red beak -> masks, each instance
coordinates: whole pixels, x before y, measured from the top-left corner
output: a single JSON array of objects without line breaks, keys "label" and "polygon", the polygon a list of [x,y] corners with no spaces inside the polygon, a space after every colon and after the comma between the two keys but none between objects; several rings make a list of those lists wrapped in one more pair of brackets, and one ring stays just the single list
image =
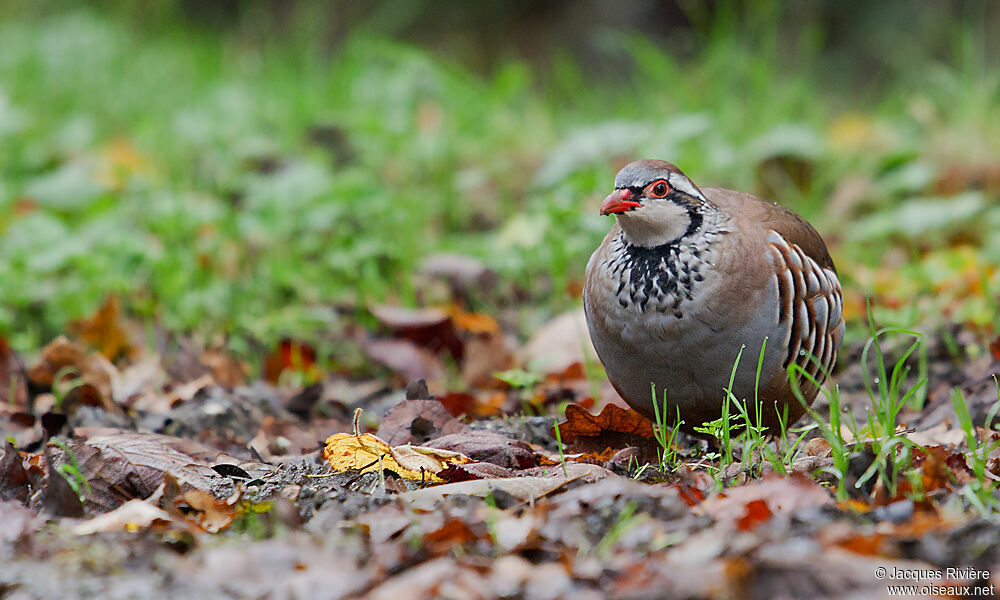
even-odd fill
[{"label": "red beak", "polygon": [[613,191],[602,203],[600,215],[608,215],[626,212],[632,210],[642,205],[638,202],[628,200],[632,192],[627,188]]}]

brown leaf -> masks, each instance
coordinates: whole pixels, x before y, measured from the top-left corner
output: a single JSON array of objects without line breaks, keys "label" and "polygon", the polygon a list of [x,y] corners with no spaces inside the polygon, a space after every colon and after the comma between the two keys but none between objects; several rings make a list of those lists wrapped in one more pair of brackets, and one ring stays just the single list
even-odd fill
[{"label": "brown leaf", "polygon": [[112,399],[112,382],[118,377],[118,371],[110,361],[100,353],[86,354],[82,347],[61,336],[53,340],[42,350],[38,362],[28,370],[28,377],[31,382],[39,387],[50,388],[55,384],[56,375],[62,372],[67,380],[77,376],[85,383],[92,385],[99,393],[105,410],[114,411],[116,407]]},{"label": "brown leaf", "polygon": [[215,381],[226,388],[231,388],[245,384],[249,371],[249,365],[245,362],[238,360],[221,350],[209,349],[202,354],[201,359],[202,363],[209,368]]},{"label": "brown leaf", "polygon": [[391,330],[394,336],[408,340],[419,347],[434,353],[448,352],[456,362],[462,360],[464,353],[464,346],[453,321],[446,310],[435,308],[424,308],[416,309],[385,305],[375,305],[370,310],[381,325]]},{"label": "brown leaf", "polygon": [[437,396],[436,399],[443,404],[450,414],[456,417],[467,415],[474,418],[482,418],[501,415],[508,399],[507,394],[501,391],[481,391],[475,395],[464,393],[449,393]]},{"label": "brown leaf", "polygon": [[589,437],[597,437],[610,433],[619,433],[639,436],[645,438],[653,438],[653,428],[649,420],[633,410],[611,405],[606,406],[599,415],[592,415],[581,407],[571,404],[566,407],[566,421],[559,426],[561,438],[564,443],[573,443],[578,436]]},{"label": "brown leaf", "polygon": [[488,462],[473,462],[460,465],[452,465],[441,471],[437,474],[440,478],[449,483],[470,480],[514,477],[515,473],[510,470]]},{"label": "brown leaf", "polygon": [[28,473],[24,466],[21,454],[11,442],[7,441],[4,457],[0,461],[0,500],[15,500],[27,504],[30,491]]},{"label": "brown leaf", "polygon": [[20,359],[4,338],[0,337],[0,412],[15,412],[27,410],[27,379]]},{"label": "brown leaf", "polygon": [[869,556],[879,556],[885,554],[884,549],[886,540],[886,536],[880,533],[872,534],[859,534],[853,535],[839,542],[837,546],[854,553]]},{"label": "brown leaf", "polygon": [[405,444],[415,444],[420,445],[432,439],[464,431],[469,428],[452,416],[438,400],[405,400],[391,409],[383,419],[376,435],[393,446]]},{"label": "brown leaf", "polygon": [[[593,415],[577,404],[569,404],[566,409],[566,422],[559,425],[562,442],[568,446],[571,452],[602,453],[608,448],[619,449],[629,447],[635,447],[639,462],[655,462],[659,446],[653,437],[652,425],[647,419],[631,409],[625,409],[613,404],[606,405],[599,415]],[[555,437],[553,428],[550,433]]]},{"label": "brown leaf", "polygon": [[460,453],[475,461],[491,463],[509,469],[524,469],[537,466],[538,462],[535,455],[526,443],[509,438],[499,433],[479,430],[470,430],[460,433],[446,435],[427,442],[426,446]]},{"label": "brown leaf", "polygon": [[[975,476],[967,464],[965,456],[959,452],[952,452],[941,446],[930,446],[921,448],[914,448],[911,466],[919,470],[921,478],[921,488],[924,493],[940,489],[952,490],[974,480]],[[890,495],[880,480],[873,491],[872,505],[881,506],[914,496],[913,484],[907,479],[900,479],[895,495]],[[925,505],[929,507],[929,502],[925,501]]]},{"label": "brown leaf", "polygon": [[44,457],[47,473],[42,504],[44,512],[57,516],[77,518],[82,517],[84,513],[84,507],[78,496],[60,470],[58,465],[53,461],[50,452],[50,446],[46,445],[44,452]]},{"label": "brown leaf", "polygon": [[163,527],[169,525],[173,520],[168,513],[148,502],[141,500],[131,500],[121,506],[107,513],[102,514],[74,526],[71,532],[75,535],[89,535],[97,533],[128,532],[133,533],[139,530],[154,527]]},{"label": "brown leaf", "polygon": [[816,456],[823,457],[831,455],[832,449],[828,441],[821,437],[816,437],[809,440],[806,446],[806,452],[808,456],[812,457]]},{"label": "brown leaf", "polygon": [[122,327],[120,320],[118,299],[113,296],[108,296],[92,317],[72,321],[68,326],[86,342],[95,348],[109,360],[114,360],[121,356],[130,354],[135,350],[127,334]]},{"label": "brown leaf", "polygon": [[[91,490],[86,495],[87,502],[99,510],[108,511],[131,499],[146,499],[162,484],[165,472],[171,474],[186,488],[209,490],[210,485],[209,478],[215,476],[214,471],[187,455],[172,448],[162,440],[167,436],[127,432],[93,437],[84,441],[75,441],[67,445],[75,457],[81,474],[88,480]],[[69,459],[65,457],[59,462],[64,463]]]},{"label": "brown leaf", "polygon": [[220,500],[205,490],[189,490],[173,501],[173,504],[182,515],[185,520],[194,525],[199,529],[211,533],[215,533],[229,526],[236,517],[236,509],[241,493],[239,489],[229,498]]},{"label": "brown leaf", "polygon": [[480,539],[480,536],[473,532],[469,525],[460,519],[453,518],[448,520],[440,527],[425,534],[422,540],[424,548],[433,556],[452,551],[457,546],[461,546],[473,541]]}]

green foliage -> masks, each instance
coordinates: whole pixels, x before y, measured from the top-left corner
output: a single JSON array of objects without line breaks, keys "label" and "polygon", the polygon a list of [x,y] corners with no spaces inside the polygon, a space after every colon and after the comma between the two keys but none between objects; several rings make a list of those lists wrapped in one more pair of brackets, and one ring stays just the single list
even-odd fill
[{"label": "green foliage", "polygon": [[667,420],[668,416],[666,390],[663,394],[662,409],[657,400],[655,384],[651,384],[652,400],[654,415],[653,430],[655,439],[660,447],[657,451],[658,459],[658,466],[661,472],[668,473],[677,467],[679,460],[677,452],[678,448],[674,441],[677,431],[684,422],[680,417],[680,410],[678,406],[673,423],[669,424]]},{"label": "green foliage", "polygon": [[[777,3],[754,4],[749,21],[732,5],[710,13],[689,5],[694,52],[682,58],[637,35],[607,35],[606,53],[630,66],[617,81],[597,81],[577,61],[560,57],[544,76],[512,60],[481,76],[412,47],[358,34],[329,53],[314,23],[304,22],[282,43],[189,27],[165,9],[138,29],[125,11],[20,12],[0,24],[0,287],[0,331],[20,350],[34,349],[64,330],[66,322],[92,312],[108,293],[120,295],[128,313],[171,330],[226,335],[239,353],[288,335],[309,341],[338,323],[331,304],[417,301],[411,275],[429,253],[448,250],[476,256],[554,310],[575,301],[568,293],[608,226],[594,211],[622,157],[657,156],[679,163],[700,182],[769,193],[815,218],[845,176],[868,181],[866,202],[899,207],[887,223],[877,209],[857,230],[865,243],[845,245],[838,262],[872,265],[902,235],[897,226],[930,203],[929,183],[941,175],[935,149],[961,147],[969,163],[996,157],[1000,128],[994,102],[998,80],[969,32],[954,27],[955,65],[913,66],[914,80],[895,72],[882,99],[853,113],[838,114],[845,97],[823,87],[829,72],[818,68],[816,30],[799,31],[792,76],[777,41],[783,11]],[[933,316],[946,301],[937,265],[927,260],[900,268],[921,302],[899,310],[880,309],[880,321],[909,324],[915,311]],[[997,228],[1000,211],[981,193],[956,197],[949,231]],[[801,185],[764,169],[775,156],[804,163],[811,174]],[[982,323],[995,319],[995,299],[964,302],[956,316]],[[997,236],[982,236],[983,261],[1000,259]],[[854,231],[821,217],[824,234]],[[997,274],[990,270],[983,283],[997,289]],[[848,286],[855,283],[851,269],[841,269]]]},{"label": "green foliage", "polygon": [[553,419],[554,425],[554,430],[560,457],[560,461],[564,477],[568,477],[568,473],[567,471],[563,444],[561,440],[561,435],[558,420],[559,419],[555,418]]},{"label": "green foliage", "polygon": [[1000,500],[997,496],[997,483],[987,471],[987,465],[990,453],[1000,445],[1000,441],[993,440],[989,435],[993,428],[993,421],[1000,409],[1000,381],[994,376],[997,393],[997,400],[992,406],[986,419],[984,440],[977,433],[963,395],[960,389],[955,389],[952,395],[952,403],[962,429],[966,435],[966,441],[968,448],[967,459],[975,479],[963,485],[961,493],[982,515],[987,516],[1000,510]]},{"label": "green foliage", "polygon": [[[830,408],[829,424],[806,403],[799,384],[799,376],[819,388],[819,381],[797,364],[789,366],[789,379],[796,397],[805,405],[820,431],[831,447],[834,465],[830,471],[838,480],[838,500],[849,498],[845,482],[851,452],[858,450],[857,444],[865,444],[874,456],[874,460],[854,485],[859,488],[877,475],[877,481],[883,485],[890,496],[894,496],[901,477],[909,478],[913,460],[913,450],[920,447],[896,429],[899,411],[926,385],[926,377],[922,377],[904,390],[910,370],[907,361],[923,340],[923,335],[914,331],[890,328],[876,329],[873,318],[869,311],[869,328],[871,335],[862,352],[861,360],[870,404],[866,413],[866,421],[859,425],[850,413],[846,413],[848,420],[844,423],[839,396],[839,389],[835,386],[826,388],[825,392]],[[887,366],[880,342],[882,336],[891,333],[913,336],[914,341],[898,358],[890,371]],[[873,348],[875,352],[876,364],[874,377],[869,367],[869,353]],[[850,444],[845,441],[841,426],[846,426],[854,437]]]}]

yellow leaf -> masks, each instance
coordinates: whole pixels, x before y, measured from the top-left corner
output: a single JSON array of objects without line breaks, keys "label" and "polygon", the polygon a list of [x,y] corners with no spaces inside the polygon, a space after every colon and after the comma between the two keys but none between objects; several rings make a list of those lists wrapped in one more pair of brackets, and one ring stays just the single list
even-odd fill
[{"label": "yellow leaf", "polygon": [[459,453],[425,447],[406,445],[393,448],[379,438],[371,434],[358,435],[339,433],[327,438],[324,455],[335,472],[343,472],[349,470],[358,470],[363,472],[381,469],[388,469],[407,479],[440,482],[444,481],[435,474],[452,465],[469,463],[471,459]]},{"label": "yellow leaf", "polygon": [[148,173],[152,170],[149,159],[138,151],[129,139],[120,138],[112,141],[101,151],[101,162],[96,177],[98,182],[114,190],[120,190],[124,188],[130,176],[134,174]]}]

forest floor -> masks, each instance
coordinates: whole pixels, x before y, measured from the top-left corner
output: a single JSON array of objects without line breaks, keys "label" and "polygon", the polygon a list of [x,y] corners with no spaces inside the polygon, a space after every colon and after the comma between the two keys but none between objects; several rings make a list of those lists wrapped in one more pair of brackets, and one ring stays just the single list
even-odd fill
[{"label": "forest floor", "polygon": [[[334,375],[308,385],[289,383],[288,372],[304,374],[315,366],[308,346],[285,343],[268,362],[279,379],[249,381],[240,362],[181,339],[160,355],[129,344],[129,328],[109,304],[81,330],[90,341],[118,344],[118,362],[65,338],[56,339],[24,370],[8,347],[0,364],[12,382],[2,418],[9,442],[0,466],[0,575],[4,598],[176,598],[181,596],[259,598],[440,598],[871,597],[891,595],[891,586],[914,586],[911,596],[960,595],[961,589],[992,589],[1000,560],[997,482],[1000,476],[1000,433],[982,427],[1000,406],[996,353],[959,367],[941,340],[925,340],[923,350],[903,357],[907,344],[884,342],[888,379],[903,382],[892,398],[866,392],[861,347],[844,349],[843,367],[809,416],[781,442],[742,435],[727,447],[679,434],[673,437],[628,409],[602,381],[587,378],[581,349],[565,343],[580,315],[567,313],[519,352],[540,352],[563,363],[540,378],[511,369],[468,393],[431,394],[423,380],[397,387],[423,353],[425,376],[442,367],[422,343],[449,339],[464,368],[510,360],[500,332],[486,315],[385,309],[377,334],[363,344],[374,360],[401,365],[389,380]],[[883,400],[904,401],[888,433],[865,420]],[[839,405],[844,424],[840,438],[830,429],[829,398]],[[928,390],[920,411],[904,396],[913,384]],[[961,390],[970,415],[955,413],[954,390]],[[562,402],[566,418],[542,417]]]},{"label": "forest floor", "polygon": [[[992,67],[982,23],[932,21],[929,33],[948,37],[947,52],[924,47],[929,39],[868,36],[894,48],[873,58],[825,55],[811,25],[786,38],[780,9],[708,24],[655,43],[638,35],[600,36],[612,74],[558,55],[538,64],[513,57],[480,72],[433,52],[358,31],[331,45],[308,15],[279,32],[253,20],[218,31],[161,13],[79,7],[60,12],[0,0],[12,13],[0,20],[0,431],[0,598],[491,598],[549,598],[991,596],[1000,579],[1000,383],[1000,150],[999,71]],[[579,306],[584,265],[611,225],[597,210],[621,165],[645,157],[669,159],[699,184],[749,191],[798,211],[820,230],[839,269],[848,329],[837,367],[808,415],[784,432],[758,432],[739,420],[706,425],[708,440],[676,434],[625,409],[592,352]]]}]

